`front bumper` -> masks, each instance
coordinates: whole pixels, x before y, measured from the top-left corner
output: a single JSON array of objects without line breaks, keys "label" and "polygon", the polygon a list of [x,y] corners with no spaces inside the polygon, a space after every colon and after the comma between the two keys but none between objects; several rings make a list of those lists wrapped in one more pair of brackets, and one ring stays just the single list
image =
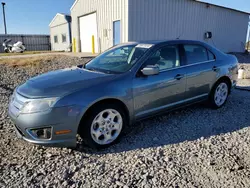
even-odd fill
[{"label": "front bumper", "polygon": [[19,139],[22,139],[30,143],[44,146],[49,147],[72,147],[72,148],[76,146],[76,141],[75,139],[71,139],[55,140],[47,140],[49,141],[42,140],[38,140],[32,139],[34,140],[25,137],[21,131],[20,133],[20,131],[15,125],[15,130],[16,134]]},{"label": "front bumper", "polygon": [[[79,119],[80,113],[81,108],[77,106],[54,108],[50,111],[46,112],[29,114],[20,114],[16,108],[16,107],[11,104],[10,103],[8,112],[9,116],[15,125],[15,130],[18,137],[23,139],[31,143],[45,146],[56,147],[76,147],[76,137],[79,123]],[[52,127],[51,139],[38,139],[31,135],[27,130],[33,129],[37,129],[43,128],[47,127]],[[70,130],[70,133],[57,135],[55,133],[64,130]]]}]

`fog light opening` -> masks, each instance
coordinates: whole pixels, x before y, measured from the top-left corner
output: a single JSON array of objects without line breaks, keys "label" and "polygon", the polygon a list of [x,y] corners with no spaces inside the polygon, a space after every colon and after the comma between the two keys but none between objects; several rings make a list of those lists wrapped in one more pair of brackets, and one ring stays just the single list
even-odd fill
[{"label": "fog light opening", "polygon": [[35,129],[31,129],[28,131],[31,135],[33,137],[37,139],[48,140],[46,139],[51,139],[51,135],[52,129],[51,127],[49,128],[45,128]]}]

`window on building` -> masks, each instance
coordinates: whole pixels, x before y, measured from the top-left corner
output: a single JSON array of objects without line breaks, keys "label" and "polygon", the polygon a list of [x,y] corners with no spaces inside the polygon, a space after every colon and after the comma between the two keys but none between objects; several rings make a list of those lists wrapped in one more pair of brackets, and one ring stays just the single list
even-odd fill
[{"label": "window on building", "polygon": [[54,36],[54,43],[58,43],[58,36]]},{"label": "window on building", "polygon": [[62,43],[65,43],[67,40],[66,34],[62,34]]},{"label": "window on building", "polygon": [[215,58],[214,54],[206,49],[206,48],[200,45],[184,45],[184,47],[186,54],[187,60],[187,64],[194,64],[203,62],[211,60],[214,60]]},{"label": "window on building", "polygon": [[165,70],[178,67],[180,66],[180,60],[178,46],[166,46],[156,51],[146,62],[145,66],[150,65],[158,65],[160,69],[161,70]]}]

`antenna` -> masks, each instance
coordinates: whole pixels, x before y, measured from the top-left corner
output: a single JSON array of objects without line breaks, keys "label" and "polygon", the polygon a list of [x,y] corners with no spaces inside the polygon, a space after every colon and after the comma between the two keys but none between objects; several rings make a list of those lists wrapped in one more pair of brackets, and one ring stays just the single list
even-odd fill
[{"label": "antenna", "polygon": [[175,39],[179,40],[180,38],[181,37],[182,37],[184,32],[182,30],[182,33]]}]

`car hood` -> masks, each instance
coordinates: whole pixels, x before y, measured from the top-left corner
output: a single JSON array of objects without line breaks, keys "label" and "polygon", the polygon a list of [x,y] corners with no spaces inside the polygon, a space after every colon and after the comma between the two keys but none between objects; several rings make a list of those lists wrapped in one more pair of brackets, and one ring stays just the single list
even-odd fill
[{"label": "car hood", "polygon": [[54,71],[47,73],[41,75],[30,79],[25,83],[19,87],[18,86],[17,92],[22,95],[29,98],[33,98],[54,97],[58,97],[66,95],[78,90],[86,88],[99,84],[108,80],[108,79],[112,79],[115,75],[107,74],[96,72],[90,71],[76,67],[70,68]]}]

